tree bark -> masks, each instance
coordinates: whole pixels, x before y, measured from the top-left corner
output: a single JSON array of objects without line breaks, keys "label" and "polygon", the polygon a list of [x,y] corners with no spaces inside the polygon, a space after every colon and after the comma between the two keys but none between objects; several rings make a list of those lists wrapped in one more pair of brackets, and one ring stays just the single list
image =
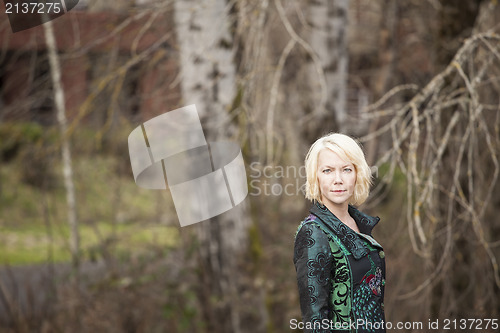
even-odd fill
[{"label": "tree bark", "polygon": [[70,230],[70,247],[72,258],[73,267],[75,271],[75,276],[78,278],[80,258],[80,242],[74,184],[70,143],[67,134],[67,120],[65,112],[65,102],[64,91],[61,81],[61,69],[55,37],[51,21],[43,24],[49,59],[54,98],[57,117],[61,138],[61,148],[64,184],[66,191],[66,198],[68,209],[68,222]]},{"label": "tree bark", "polygon": [[[326,99],[326,113],[324,120],[326,127],[324,131],[330,131],[336,127],[336,130],[344,130],[347,122],[346,99],[347,95],[348,61],[347,36],[348,20],[349,0],[316,0],[314,1],[309,1],[308,7],[309,21],[311,28],[309,39],[312,47],[317,54],[326,80],[326,91],[321,92],[327,96],[318,96]],[[311,85],[318,81],[317,75],[311,76]],[[320,87],[316,85],[314,91],[321,91]],[[316,73],[311,70],[310,73]]]},{"label": "tree bark", "polygon": [[[231,120],[228,113],[236,93],[236,69],[234,64],[233,39],[229,29],[228,6],[224,0],[205,2],[179,0],[174,2],[175,18],[181,70],[181,89],[183,98],[182,105],[195,104],[208,142],[212,142],[221,139],[236,139],[238,135],[238,127]],[[237,267],[247,247],[247,229],[250,223],[246,200],[236,207],[220,215],[197,224],[196,229],[199,242],[200,290],[200,298],[204,318],[207,323],[207,332],[241,332],[241,304],[238,300],[237,289],[239,273]]]}]

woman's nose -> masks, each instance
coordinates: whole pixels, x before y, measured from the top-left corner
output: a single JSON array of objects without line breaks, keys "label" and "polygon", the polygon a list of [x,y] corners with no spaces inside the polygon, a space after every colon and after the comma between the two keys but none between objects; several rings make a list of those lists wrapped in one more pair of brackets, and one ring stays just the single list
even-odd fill
[{"label": "woman's nose", "polygon": [[336,171],[335,173],[334,171],[334,179],[333,179],[335,184],[341,183],[343,182],[340,172]]}]

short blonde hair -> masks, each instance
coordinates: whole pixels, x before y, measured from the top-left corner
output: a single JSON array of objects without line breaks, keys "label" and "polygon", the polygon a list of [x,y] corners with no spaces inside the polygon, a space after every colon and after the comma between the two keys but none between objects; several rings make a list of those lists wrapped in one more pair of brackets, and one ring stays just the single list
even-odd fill
[{"label": "short blonde hair", "polygon": [[338,155],[342,159],[353,164],[356,171],[356,181],[354,193],[349,202],[354,205],[361,205],[368,198],[371,184],[372,184],[372,175],[371,170],[366,161],[365,156],[359,143],[352,138],[346,135],[338,133],[330,133],[315,141],[308,151],[305,160],[305,165],[307,180],[306,179],[305,197],[311,201],[315,200],[322,204],[321,196],[317,174],[319,153],[324,149],[329,149]]}]

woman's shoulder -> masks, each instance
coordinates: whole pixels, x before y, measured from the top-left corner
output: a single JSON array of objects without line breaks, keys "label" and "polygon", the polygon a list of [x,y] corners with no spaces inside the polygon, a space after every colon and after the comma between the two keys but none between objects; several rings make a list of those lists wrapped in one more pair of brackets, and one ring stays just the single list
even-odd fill
[{"label": "woman's shoulder", "polygon": [[294,252],[294,263],[300,262],[300,258],[313,259],[319,255],[327,258],[331,256],[331,246],[327,235],[325,232],[316,221],[316,216],[311,214],[304,219],[300,224],[295,235]]},{"label": "woman's shoulder", "polygon": [[303,228],[305,232],[305,230],[309,230],[313,227],[319,228],[319,224],[318,226],[315,222],[317,218],[314,214],[310,213],[305,219],[301,221],[295,233],[295,237]]},{"label": "woman's shoulder", "polygon": [[295,240],[306,238],[307,239],[313,239],[317,242],[324,243],[328,243],[328,237],[326,232],[321,226],[316,215],[310,213],[305,219],[301,221],[299,225],[295,234]]}]

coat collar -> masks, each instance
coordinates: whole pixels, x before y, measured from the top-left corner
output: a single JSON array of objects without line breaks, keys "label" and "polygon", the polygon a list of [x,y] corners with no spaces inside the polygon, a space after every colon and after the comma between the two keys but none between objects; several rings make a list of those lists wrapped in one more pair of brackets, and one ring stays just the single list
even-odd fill
[{"label": "coat collar", "polygon": [[[368,254],[368,249],[359,235],[339,220],[326,206],[316,201],[315,202],[309,211],[316,216],[332,231],[339,237],[343,244],[344,244],[357,260]],[[361,233],[371,237],[372,228],[380,221],[379,217],[373,217],[365,214],[349,204],[348,211],[355,221]]]}]

